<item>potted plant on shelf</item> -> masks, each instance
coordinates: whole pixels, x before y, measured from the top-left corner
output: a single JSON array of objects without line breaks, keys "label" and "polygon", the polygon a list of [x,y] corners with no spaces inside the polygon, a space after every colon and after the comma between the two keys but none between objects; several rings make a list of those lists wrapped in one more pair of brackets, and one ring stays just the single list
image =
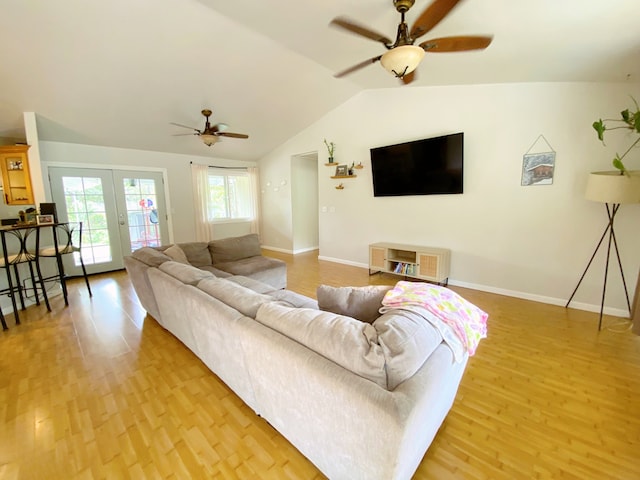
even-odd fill
[{"label": "potted plant on shelf", "polygon": [[640,171],[628,170],[623,162],[627,156],[640,142],[640,109],[637,102],[632,98],[636,110],[626,109],[620,112],[620,118],[614,119],[599,119],[591,124],[598,134],[598,139],[604,143],[605,131],[623,129],[631,132],[635,138],[621,156],[617,152],[611,163],[617,169],[613,171],[594,172],[590,174],[587,190],[587,198],[606,203],[640,203]]},{"label": "potted plant on shelf", "polygon": [[328,153],[328,163],[330,163],[330,164],[334,163],[334,156],[335,146],[334,142],[328,142],[325,138],[324,140]]}]

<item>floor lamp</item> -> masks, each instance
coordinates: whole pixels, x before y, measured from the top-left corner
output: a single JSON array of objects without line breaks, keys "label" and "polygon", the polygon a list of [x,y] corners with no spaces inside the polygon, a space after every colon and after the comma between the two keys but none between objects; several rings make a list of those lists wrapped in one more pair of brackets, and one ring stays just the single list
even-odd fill
[{"label": "floor lamp", "polygon": [[625,175],[618,172],[595,172],[590,174],[585,195],[587,199],[605,204],[608,218],[608,223],[583,273],[565,307],[568,307],[605,239],[608,237],[608,241],[600,311],[598,330],[601,330],[604,304],[606,292],[608,272],[612,248],[613,244],[623,284],[628,308],[631,312],[631,307],[614,228],[614,220],[622,203],[640,203],[640,172],[631,172]]}]

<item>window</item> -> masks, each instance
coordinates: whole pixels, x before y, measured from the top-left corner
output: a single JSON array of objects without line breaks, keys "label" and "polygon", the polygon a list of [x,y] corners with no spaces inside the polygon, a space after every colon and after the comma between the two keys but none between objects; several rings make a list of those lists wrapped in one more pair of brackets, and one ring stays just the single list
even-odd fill
[{"label": "window", "polygon": [[226,170],[216,169],[210,169],[208,176],[208,187],[209,221],[227,221],[238,220],[247,221],[252,219],[252,195],[249,176],[247,171]]}]

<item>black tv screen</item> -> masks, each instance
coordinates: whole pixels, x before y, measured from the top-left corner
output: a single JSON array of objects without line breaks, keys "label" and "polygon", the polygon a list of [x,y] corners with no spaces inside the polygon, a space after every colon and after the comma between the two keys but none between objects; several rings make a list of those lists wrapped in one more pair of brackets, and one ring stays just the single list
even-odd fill
[{"label": "black tv screen", "polygon": [[374,197],[413,195],[457,194],[463,193],[463,133],[453,134],[370,149]]}]

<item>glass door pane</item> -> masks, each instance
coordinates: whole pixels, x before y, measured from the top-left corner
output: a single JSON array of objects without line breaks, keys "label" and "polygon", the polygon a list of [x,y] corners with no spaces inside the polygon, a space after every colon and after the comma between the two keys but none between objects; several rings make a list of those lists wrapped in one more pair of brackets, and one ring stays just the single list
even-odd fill
[{"label": "glass door pane", "polygon": [[[85,265],[109,262],[113,259],[108,231],[105,200],[104,200],[102,179],[98,177],[77,177],[61,176],[64,194],[64,199],[69,222],[83,222],[82,254]],[[75,258],[75,265],[80,266],[79,258]]]},{"label": "glass door pane", "polygon": [[124,178],[123,183],[128,222],[129,235],[130,239],[130,248],[133,250],[146,246],[160,246],[161,240],[158,222],[157,200],[155,190],[155,181],[148,179]]},{"label": "glass door pane", "polygon": [[114,171],[114,182],[116,190],[116,196],[119,213],[119,220],[122,249],[124,255],[145,246],[153,247],[168,243],[168,233],[167,220],[162,173],[156,172]]},{"label": "glass door pane", "polygon": [[[56,204],[59,221],[83,222],[82,251],[83,259],[88,273],[97,273],[120,269],[124,267],[121,249],[112,172],[110,170],[49,167],[49,175],[53,200]],[[82,275],[78,258],[73,262],[65,256],[65,269],[69,275]]]}]

